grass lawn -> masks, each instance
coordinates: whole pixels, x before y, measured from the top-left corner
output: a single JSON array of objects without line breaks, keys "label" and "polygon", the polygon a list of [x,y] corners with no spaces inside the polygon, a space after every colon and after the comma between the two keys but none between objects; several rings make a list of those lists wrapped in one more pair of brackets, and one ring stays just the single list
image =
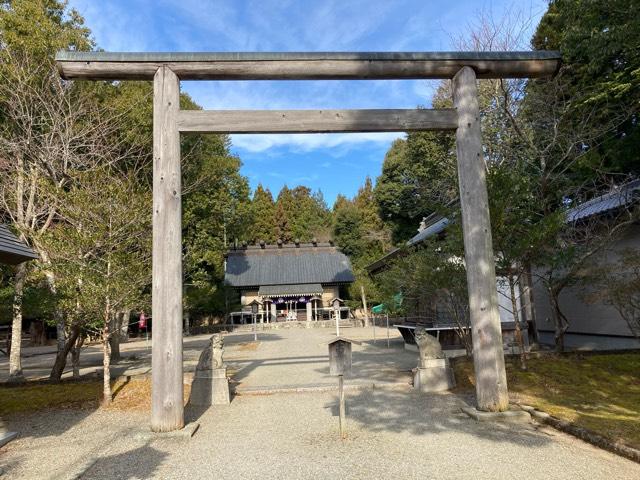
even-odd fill
[{"label": "grass lawn", "polygon": [[[28,413],[49,409],[72,408],[99,408],[102,396],[102,380],[97,381],[63,382],[58,384],[35,383],[6,387],[0,387],[0,417],[13,414]],[[112,409],[133,410],[151,410],[151,379],[118,380],[112,384],[113,402],[108,408]],[[185,401],[189,399],[190,387],[185,385]]]},{"label": "grass lawn", "polygon": [[[563,356],[551,354],[529,359],[527,371],[521,371],[518,360],[512,359],[507,360],[507,375],[511,401],[530,405],[551,415],[630,446],[640,449],[640,353],[626,353],[622,354],[570,355]],[[454,368],[459,390],[474,388],[473,366],[470,359],[454,363]]]}]

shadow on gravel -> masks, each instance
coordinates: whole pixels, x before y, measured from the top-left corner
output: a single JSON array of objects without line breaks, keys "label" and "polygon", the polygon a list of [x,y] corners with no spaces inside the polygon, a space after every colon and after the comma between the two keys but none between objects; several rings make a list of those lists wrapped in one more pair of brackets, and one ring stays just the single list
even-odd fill
[{"label": "shadow on gravel", "polygon": [[42,411],[34,413],[24,413],[7,416],[0,416],[0,427],[3,423],[7,430],[18,432],[20,438],[59,437],[77,425],[83,422],[98,409],[97,401],[95,407],[91,408],[83,408],[55,409],[50,412]]},{"label": "shadow on gravel", "polygon": [[138,448],[122,453],[101,457],[79,478],[88,479],[116,479],[121,480],[136,479],[144,479],[159,478],[155,475],[157,469],[167,455],[167,454],[156,449],[149,445],[145,445]]},{"label": "shadow on gravel", "polygon": [[[464,433],[496,443],[511,443],[528,447],[538,447],[546,444],[551,441],[540,433],[530,424],[512,425],[489,422],[485,423],[473,420],[460,411],[461,406],[473,404],[473,397],[466,398],[456,394],[423,394],[414,391],[390,390],[363,391],[347,397],[347,422],[355,422],[361,428],[374,432],[406,432],[416,435],[428,435],[452,432]],[[337,400],[326,406],[332,409],[333,414],[337,416]]]},{"label": "shadow on gravel", "polygon": [[[411,378],[411,371],[418,363],[418,353],[405,350],[391,344],[391,348],[387,349],[385,344],[381,345],[378,341],[378,345],[365,344],[365,348],[354,350],[352,356],[352,365],[351,374],[344,377],[347,383],[351,380],[379,382],[409,382]],[[325,365],[315,370],[320,374],[325,376],[329,374],[328,354]]]},{"label": "shadow on gravel", "polygon": [[185,407],[184,412],[184,418],[185,424],[192,423],[190,422],[195,422],[201,418],[211,407],[209,406],[204,406],[194,405],[189,402]]},{"label": "shadow on gravel", "polygon": [[[253,332],[244,332],[242,333],[230,333],[224,335],[224,343],[225,347],[236,346],[243,343],[249,343],[254,341],[254,336]],[[283,339],[283,337],[271,331],[264,331],[260,329],[260,324],[257,325],[258,342],[265,342],[278,341]]]}]

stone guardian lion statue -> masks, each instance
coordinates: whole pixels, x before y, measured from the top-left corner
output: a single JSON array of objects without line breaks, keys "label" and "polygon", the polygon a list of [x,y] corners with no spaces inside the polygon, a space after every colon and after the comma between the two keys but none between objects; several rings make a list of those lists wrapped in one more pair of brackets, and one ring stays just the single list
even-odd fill
[{"label": "stone guardian lion statue", "polygon": [[224,366],[223,361],[223,355],[224,351],[223,346],[223,339],[221,334],[214,334],[210,339],[209,344],[202,352],[198,360],[197,370],[211,370],[225,367]]},{"label": "stone guardian lion statue", "polygon": [[426,330],[422,327],[417,327],[414,332],[414,336],[419,350],[420,362],[420,367],[424,369],[427,365],[427,360],[434,359],[440,359],[444,358],[441,346],[438,340],[434,337],[426,332]]}]

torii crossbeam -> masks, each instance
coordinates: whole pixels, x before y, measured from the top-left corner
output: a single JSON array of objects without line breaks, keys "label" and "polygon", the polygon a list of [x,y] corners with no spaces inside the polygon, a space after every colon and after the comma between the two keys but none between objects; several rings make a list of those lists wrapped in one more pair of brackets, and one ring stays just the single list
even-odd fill
[{"label": "torii crossbeam", "polygon": [[[149,53],[61,52],[55,57],[62,78],[96,80],[154,80],[153,237],[152,305],[154,322],[152,353],[152,403],[151,426],[154,431],[168,431],[183,428],[181,178],[180,158],[180,133],[297,133],[431,130],[455,130],[460,194],[472,333],[477,404],[479,410],[500,411],[509,407],[505,372],[480,125],[476,79],[541,77],[555,75],[562,60],[558,52],[534,51],[530,52],[406,52],[230,53]],[[337,80],[386,79],[452,79],[455,109],[365,110],[212,111],[184,111],[179,108],[180,80],[309,80],[314,79]]]}]

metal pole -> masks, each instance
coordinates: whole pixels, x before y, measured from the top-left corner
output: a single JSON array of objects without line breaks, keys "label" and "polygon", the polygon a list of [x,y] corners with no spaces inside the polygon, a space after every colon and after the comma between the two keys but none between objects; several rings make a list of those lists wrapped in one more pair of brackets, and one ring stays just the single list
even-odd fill
[{"label": "metal pole", "polygon": [[390,348],[389,327],[389,317],[387,312],[386,316],[386,320],[387,336],[387,348]]},{"label": "metal pole", "polygon": [[340,437],[345,439],[346,433],[346,429],[345,406],[344,387],[343,382],[343,375],[338,375],[339,383],[339,423]]},{"label": "metal pole", "polygon": [[339,325],[339,310],[337,309],[336,308],[335,312],[336,330],[336,334],[338,338],[340,336]]}]

